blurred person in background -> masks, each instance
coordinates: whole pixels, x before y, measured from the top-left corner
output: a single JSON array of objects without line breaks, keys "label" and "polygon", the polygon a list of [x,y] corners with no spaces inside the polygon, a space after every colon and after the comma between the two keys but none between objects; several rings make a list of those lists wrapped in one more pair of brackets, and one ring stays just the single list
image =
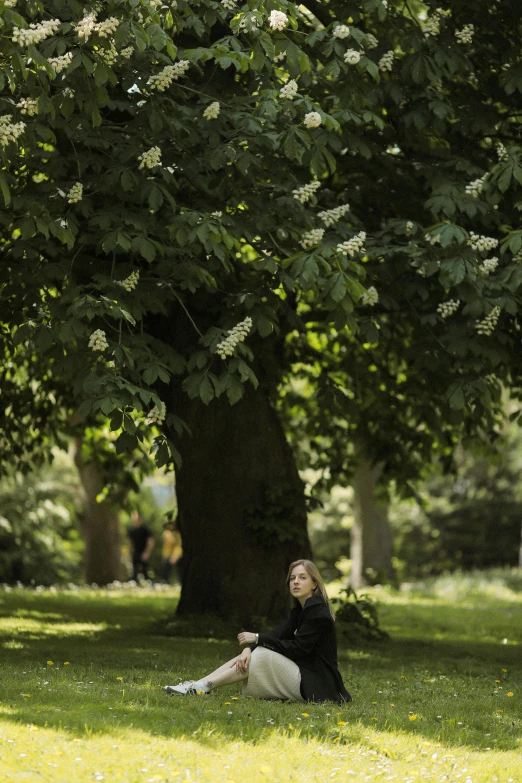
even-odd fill
[{"label": "blurred person in background", "polygon": [[140,569],[141,569],[145,580],[149,579],[148,572],[148,564],[151,553],[154,547],[154,538],[150,529],[143,523],[143,519],[140,513],[136,509],[131,513],[132,525],[128,530],[128,535],[131,545],[132,569],[132,575],[131,579],[137,582]]},{"label": "blurred person in background", "polygon": [[175,521],[169,516],[163,528],[162,570],[162,576],[163,580],[167,585],[170,581],[170,577],[174,565],[177,569],[178,580],[181,585],[182,579],[182,553],[183,555],[181,535]]}]

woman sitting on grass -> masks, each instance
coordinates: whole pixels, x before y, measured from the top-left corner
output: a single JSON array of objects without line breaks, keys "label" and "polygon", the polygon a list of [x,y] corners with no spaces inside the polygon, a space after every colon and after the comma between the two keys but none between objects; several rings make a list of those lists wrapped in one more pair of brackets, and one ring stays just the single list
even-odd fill
[{"label": "woman sitting on grass", "polygon": [[253,698],[319,702],[332,701],[339,703],[351,700],[337,667],[337,650],[335,624],[335,615],[329,601],[323,581],[315,564],[308,560],[297,560],[290,565],[287,582],[293,601],[293,607],[286,622],[267,633],[240,632],[237,637],[240,645],[247,645],[241,654],[201,679],[162,688],[167,694],[188,695],[207,693],[222,686],[244,681],[243,695]]}]

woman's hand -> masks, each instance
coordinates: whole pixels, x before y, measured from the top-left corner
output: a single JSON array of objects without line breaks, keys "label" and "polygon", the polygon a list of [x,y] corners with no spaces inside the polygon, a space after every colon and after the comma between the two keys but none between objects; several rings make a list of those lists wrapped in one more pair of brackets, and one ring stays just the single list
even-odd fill
[{"label": "woman's hand", "polygon": [[256,634],[249,632],[240,632],[237,637],[238,640],[241,645],[245,644],[256,643]]},{"label": "woman's hand", "polygon": [[231,664],[231,668],[235,667],[236,671],[240,674],[244,674],[248,673],[249,666],[251,657],[251,652],[249,648],[245,648],[241,653]]}]

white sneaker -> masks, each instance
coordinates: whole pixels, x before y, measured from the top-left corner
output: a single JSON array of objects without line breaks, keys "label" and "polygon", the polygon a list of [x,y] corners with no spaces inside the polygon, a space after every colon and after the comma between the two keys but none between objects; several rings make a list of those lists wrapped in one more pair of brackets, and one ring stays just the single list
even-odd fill
[{"label": "white sneaker", "polygon": [[194,681],[185,681],[178,685],[172,686],[164,686],[163,691],[169,695],[201,695],[206,693],[206,691],[198,687],[198,684]]}]

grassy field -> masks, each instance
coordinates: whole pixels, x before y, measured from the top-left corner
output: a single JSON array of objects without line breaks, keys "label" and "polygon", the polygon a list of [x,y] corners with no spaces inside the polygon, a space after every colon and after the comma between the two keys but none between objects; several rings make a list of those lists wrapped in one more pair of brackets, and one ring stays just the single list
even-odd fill
[{"label": "grassy field", "polygon": [[0,781],[148,783],[178,781],[208,781],[331,780],[473,783],[522,781],[522,593],[512,587],[517,572],[450,578],[398,593],[373,591],[379,602],[382,626],[391,634],[390,640],[349,645],[340,638],[340,666],[354,702],[347,706],[273,703],[243,699],[234,685],[206,696],[182,698],[164,696],[160,686],[205,673],[239,650],[232,642],[210,639],[170,638],[151,632],[151,625],[173,614],[177,592],[148,590],[0,591]]}]

